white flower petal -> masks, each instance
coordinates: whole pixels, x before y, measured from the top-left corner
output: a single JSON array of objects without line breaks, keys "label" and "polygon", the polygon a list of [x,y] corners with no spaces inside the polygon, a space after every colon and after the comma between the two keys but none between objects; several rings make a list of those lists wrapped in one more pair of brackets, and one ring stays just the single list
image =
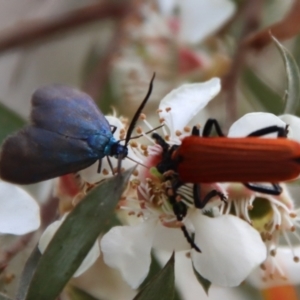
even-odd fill
[{"label": "white flower petal", "polygon": [[[85,169],[80,171],[79,173],[82,179],[87,182],[92,184],[108,178],[113,176],[110,166],[106,157],[105,156],[102,160],[101,170],[106,170],[110,173],[108,175],[104,175],[103,172],[98,173],[99,160],[89,167]],[[105,116],[111,126],[112,125],[117,126],[116,132],[115,130],[114,136],[116,140],[120,140],[120,133],[121,129],[124,129],[124,125],[122,123],[118,118],[111,116]],[[122,167],[126,170],[130,168],[135,166],[137,163],[131,160],[125,158],[122,162]],[[128,146],[128,157],[138,162],[142,163],[140,159],[137,157],[132,149],[132,147]],[[118,164],[118,160],[113,157],[109,157],[112,164],[113,168],[116,168]]]},{"label": "white flower petal", "polygon": [[79,276],[89,269],[96,261],[100,255],[100,247],[98,241],[96,241],[83,261],[77,270],[74,274],[73,277],[77,277]]},{"label": "white flower petal", "polygon": [[[43,254],[56,232],[64,221],[67,214],[60,220],[56,221],[49,225],[43,233],[39,241],[38,247],[41,253]],[[78,277],[82,274],[93,265],[100,255],[100,250],[98,241],[96,241],[83,261],[79,267],[73,275],[74,277]]]},{"label": "white flower petal", "polygon": [[[269,113],[257,112],[249,113],[245,115],[239,119],[235,122],[233,124],[230,128],[228,133],[228,137],[245,137],[255,131],[267,127],[277,125],[277,126],[285,128],[286,124],[280,118],[273,114]],[[277,132],[272,134],[265,135],[262,137],[277,137]]]},{"label": "white flower petal", "polygon": [[147,221],[136,226],[117,226],[112,228],[108,233],[104,235],[100,242],[104,260],[107,265],[113,268],[117,268],[121,273],[124,280],[134,289],[140,285],[146,277],[149,271],[151,260],[150,254],[156,227],[156,222],[152,221]]},{"label": "white flower petal", "polygon": [[4,182],[0,182],[0,233],[7,234],[11,234],[22,235],[38,229],[40,225],[40,220],[39,207],[36,201],[26,192],[22,189],[17,186]]},{"label": "white flower petal", "polygon": [[180,37],[182,41],[193,43],[199,43],[205,38],[213,33],[219,28],[232,16],[235,11],[235,6],[233,1],[227,0],[186,0],[178,2],[180,3],[181,31],[180,32]]},{"label": "white flower petal", "polygon": [[168,127],[170,131],[170,139],[172,140],[179,141],[176,135],[176,131],[178,130],[182,132],[184,128],[193,117],[202,109],[207,105],[209,101],[213,99],[219,92],[221,88],[220,79],[218,78],[212,78],[211,80],[201,83],[185,84],[167,94],[161,101],[159,107],[159,114],[160,118],[165,120],[165,123]]},{"label": "white flower petal", "polygon": [[288,126],[289,125],[288,129],[289,133],[288,132],[288,137],[297,141],[300,142],[300,118],[296,116],[287,114],[285,115],[279,116],[281,120],[285,122]]},{"label": "white flower petal", "polygon": [[175,6],[177,1],[175,0],[157,0],[157,4],[161,13],[166,16],[171,16],[173,14]]},{"label": "white flower petal", "polygon": [[53,191],[53,186],[55,181],[54,179],[50,179],[50,180],[43,181],[38,183],[26,185],[22,185],[22,189],[23,189],[33,196],[33,197],[39,204],[43,204],[47,202],[49,199],[49,198]]},{"label": "white flower petal", "polygon": [[[272,279],[266,280],[266,277],[263,272],[260,268],[255,269],[250,275],[247,280],[255,287],[259,289],[264,289],[275,286],[286,285],[296,285],[300,284],[300,264],[295,262],[293,259],[293,255],[291,251],[291,248],[287,247],[278,247],[276,252],[276,256],[271,258],[273,261],[276,260],[276,264],[280,266],[280,268],[283,272],[283,274],[276,272],[272,277]],[[300,246],[296,246],[298,247],[294,247],[294,252],[296,256],[300,257]],[[269,268],[268,263],[264,263],[264,264],[269,272]]]},{"label": "white flower petal", "polygon": [[195,269],[205,278],[217,285],[231,287],[238,286],[250,273],[256,267],[266,259],[266,248],[258,232],[247,223],[238,218],[231,215],[225,215],[214,218],[210,218],[201,214],[200,212],[196,211],[191,215],[191,220],[195,227],[195,242],[203,252],[201,254],[192,249],[192,258]]},{"label": "white flower petal", "polygon": [[155,237],[153,243],[153,248],[170,252],[175,251],[189,250],[191,247],[184,236],[183,231],[179,228],[168,228],[159,224],[158,223]]}]

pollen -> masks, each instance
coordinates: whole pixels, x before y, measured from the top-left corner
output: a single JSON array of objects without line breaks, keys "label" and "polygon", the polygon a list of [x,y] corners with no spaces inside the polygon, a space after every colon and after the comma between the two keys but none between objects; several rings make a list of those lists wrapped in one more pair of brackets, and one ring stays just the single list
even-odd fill
[{"label": "pollen", "polygon": [[165,107],[166,112],[167,112],[171,111],[171,107],[167,107],[166,109]]},{"label": "pollen", "polygon": [[266,267],[263,263],[262,265],[261,263],[260,268],[265,271],[266,269]]},{"label": "pollen", "polygon": [[166,135],[165,138],[166,141],[169,141],[170,140],[170,136],[168,135]]},{"label": "pollen", "polygon": [[174,193],[173,189],[169,188],[167,191],[167,194],[169,197],[174,196]]},{"label": "pollen", "polygon": [[165,121],[165,119],[164,118],[160,118],[159,121],[160,123],[164,123]]},{"label": "pollen", "polygon": [[191,130],[192,129],[188,126],[185,126],[184,128],[184,132],[189,133]]},{"label": "pollen", "polygon": [[181,202],[182,198],[180,195],[177,195],[176,198],[176,202]]},{"label": "pollen", "polygon": [[125,129],[121,128],[123,129],[120,129],[120,135],[125,135]]},{"label": "pollen", "polygon": [[140,126],[136,128],[136,132],[139,134],[142,134],[143,132],[142,128]]},{"label": "pollen", "polygon": [[140,146],[141,150],[145,150],[144,151],[148,149],[148,146],[144,144],[141,144]]},{"label": "pollen", "polygon": [[138,143],[134,141],[132,141],[131,140],[130,145],[132,148],[137,148],[138,147]]},{"label": "pollen", "polygon": [[176,130],[175,133],[177,137],[178,135],[178,137],[182,135],[182,132],[180,130]]},{"label": "pollen", "polygon": [[134,188],[134,189],[138,187],[141,183],[140,180],[136,179],[133,179],[130,183],[132,188]]},{"label": "pollen", "polygon": [[134,170],[132,174],[135,176],[138,176],[139,174],[138,170]]},{"label": "pollen", "polygon": [[143,120],[147,119],[146,118],[146,114],[142,113],[140,115],[140,119]]},{"label": "pollen", "polygon": [[296,256],[293,258],[294,262],[298,263],[299,262],[299,258],[300,257]]},{"label": "pollen", "polygon": [[109,173],[109,171],[108,170],[104,168],[102,171],[103,176],[104,175],[108,175]]},{"label": "pollen", "polygon": [[160,109],[159,109],[155,112],[160,113],[164,111]]},{"label": "pollen", "polygon": [[12,282],[15,278],[15,274],[11,273],[10,274],[6,274],[4,278],[5,283],[8,284]]}]

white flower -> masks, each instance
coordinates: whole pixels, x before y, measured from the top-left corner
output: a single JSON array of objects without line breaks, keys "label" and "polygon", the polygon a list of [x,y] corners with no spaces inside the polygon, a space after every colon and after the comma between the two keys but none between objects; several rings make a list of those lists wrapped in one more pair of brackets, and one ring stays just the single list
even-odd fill
[{"label": "white flower", "polygon": [[[298,232],[300,218],[299,209],[295,209],[294,202],[285,185],[281,184],[282,192],[279,196],[275,196],[254,192],[246,188],[240,184],[230,183],[226,189],[228,193],[228,202],[226,206],[222,204],[221,213],[226,214],[234,212],[235,215],[240,217],[249,222],[260,234],[267,248],[267,257],[261,268],[252,273],[250,277],[250,281],[260,288],[264,288],[280,284],[286,284],[288,279],[290,283],[295,283],[295,277],[292,270],[299,270],[298,261],[299,263],[299,252],[293,244],[291,236],[300,243],[300,236]],[[298,117],[287,115],[280,117],[267,113],[251,113],[245,115],[234,123],[229,131],[228,137],[244,137],[256,130],[275,125],[284,128],[288,125],[288,137],[299,140],[297,134],[300,123]],[[275,138],[277,133],[262,136],[262,138]],[[283,238],[288,246],[280,246],[279,240]],[[284,263],[289,259],[289,263]],[[298,278],[297,284],[300,282]]]},{"label": "white flower", "polygon": [[191,253],[194,267],[204,278],[217,285],[230,287],[239,285],[242,281],[246,279],[250,272],[264,261],[266,257],[266,248],[263,243],[259,234],[255,229],[244,221],[234,216],[227,215],[211,218],[204,215],[199,211],[195,211],[191,219],[195,227],[195,242],[200,246],[202,253],[200,254],[193,249]]},{"label": "white flower", "polygon": [[169,0],[158,0],[158,3],[161,10],[165,15],[172,15],[175,11],[174,7],[178,6],[179,10],[180,27],[179,34],[181,40],[185,42],[194,43],[198,43],[205,39],[208,36],[212,34],[226,22],[235,13],[235,4],[229,0],[187,0],[183,1]]},{"label": "white flower", "polygon": [[[179,203],[187,213],[183,220],[178,219],[178,215],[174,213],[170,195],[169,183],[153,168],[140,173],[138,179],[131,180],[131,189],[130,196],[125,195],[119,205],[119,209],[128,212],[127,222],[135,225],[118,226],[111,229],[101,240],[101,247],[105,263],[121,272],[123,278],[131,287],[136,288],[142,283],[148,273],[151,260],[150,254],[152,248],[161,250],[178,251],[191,249],[191,244],[185,239],[181,229],[184,225],[188,234],[195,233],[195,245],[202,250],[202,254],[192,249],[191,258],[195,269],[204,277],[217,284],[227,286],[235,286],[240,284],[252,270],[264,261],[266,257],[266,248],[263,243],[258,232],[245,222],[234,216],[217,216],[213,218],[206,216],[199,210],[194,208],[193,185],[187,183],[176,190],[177,194],[180,198]],[[163,98],[158,111],[161,122],[167,126],[168,130],[164,129],[164,135],[168,137],[167,141],[171,144],[180,144],[182,138],[191,134],[187,124],[220,90],[220,80],[215,78],[205,83],[185,85],[173,91]],[[147,147],[147,156],[143,163],[150,167],[155,167],[161,158],[162,148],[157,145]],[[220,185],[214,185],[221,193],[225,192]],[[220,199],[215,197],[216,203],[220,204]],[[211,184],[205,187],[212,189]],[[136,193],[132,192],[136,187]]]},{"label": "white flower", "polygon": [[39,228],[40,224],[40,220],[39,207],[36,201],[26,192],[22,189],[17,186],[4,182],[0,181],[0,234],[9,234],[22,235],[34,231]]},{"label": "white flower", "polygon": [[[228,132],[228,137],[245,137],[255,131],[271,126],[277,126],[285,129],[286,123],[275,115],[270,113],[256,112],[252,112],[254,113],[249,113],[245,115],[239,119],[234,123],[233,123]],[[271,133],[262,137],[268,137],[275,138],[277,137],[277,133]]]},{"label": "white flower", "polygon": [[287,114],[285,115],[280,116],[280,119],[290,126],[288,128],[289,132],[289,138],[293,139],[299,142],[300,142],[300,118],[296,116]]},{"label": "white flower", "polygon": [[169,139],[170,144],[180,144],[181,142],[179,138],[184,131],[184,127],[188,125],[192,118],[198,114],[220,91],[221,87],[219,78],[213,78],[208,81],[201,83],[185,84],[167,94],[161,101],[159,105],[159,117],[168,128],[170,130]]}]

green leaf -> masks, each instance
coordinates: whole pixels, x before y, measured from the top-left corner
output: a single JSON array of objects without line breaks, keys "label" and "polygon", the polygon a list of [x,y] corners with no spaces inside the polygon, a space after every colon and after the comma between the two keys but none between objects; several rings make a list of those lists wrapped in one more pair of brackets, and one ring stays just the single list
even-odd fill
[{"label": "green leaf", "polygon": [[273,35],[272,38],[284,61],[285,68],[287,77],[287,97],[285,106],[284,110],[284,114],[295,114],[299,110],[300,92],[300,76],[299,69],[296,62],[294,58],[284,46],[280,44],[280,43]]},{"label": "green leaf", "polygon": [[36,246],[32,252],[26,263],[21,275],[21,277],[17,293],[16,300],[20,300],[24,299],[25,295],[27,294],[30,283],[37,267],[39,261],[41,257],[41,254],[37,246]]},{"label": "green leaf", "polygon": [[262,81],[252,70],[248,68],[249,69],[245,69],[243,76],[243,80],[247,87],[257,99],[261,105],[265,108],[265,110],[271,113],[273,113],[277,115],[282,113],[283,103],[283,102],[282,98]]},{"label": "green leaf", "polygon": [[203,277],[195,270],[194,265],[193,267],[194,273],[198,281],[201,285],[208,296],[209,289],[211,285],[211,282]]},{"label": "green leaf", "polygon": [[113,212],[121,196],[124,186],[127,182],[132,172],[132,169],[105,181],[87,195],[74,209],[67,217],[54,236],[40,260],[36,271],[29,287],[27,296],[23,299],[30,300],[35,300],[39,299],[48,300],[54,300],[59,294],[69,280],[78,268],[85,257],[94,244],[99,235],[102,231]]},{"label": "green leaf", "polygon": [[10,134],[21,128],[25,123],[25,122],[22,118],[12,111],[0,103],[0,143],[2,143],[5,138]]},{"label": "green leaf", "polygon": [[12,300],[12,298],[10,298],[4,294],[0,293],[0,300]]},{"label": "green leaf", "polygon": [[158,300],[156,299],[165,300],[170,300],[174,299],[175,291],[175,283],[174,266],[175,262],[174,253],[173,253],[167,264],[165,266],[135,297],[134,300]]}]

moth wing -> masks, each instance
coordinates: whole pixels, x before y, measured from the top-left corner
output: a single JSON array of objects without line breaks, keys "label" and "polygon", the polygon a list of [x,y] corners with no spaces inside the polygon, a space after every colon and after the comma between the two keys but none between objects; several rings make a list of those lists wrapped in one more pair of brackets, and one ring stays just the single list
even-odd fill
[{"label": "moth wing", "polygon": [[95,134],[110,137],[112,136],[110,125],[91,97],[84,93],[76,89],[61,85],[53,85],[39,88],[32,96],[32,102],[31,121],[34,126],[65,135],[65,136],[83,139],[86,139],[90,136]]},{"label": "moth wing", "polygon": [[45,180],[81,170],[92,164],[99,158],[96,153],[92,150],[84,140],[76,139],[64,136],[56,133],[32,126],[28,126],[6,139],[3,144],[0,155],[0,175],[2,179],[11,182],[21,184],[29,184]]}]

